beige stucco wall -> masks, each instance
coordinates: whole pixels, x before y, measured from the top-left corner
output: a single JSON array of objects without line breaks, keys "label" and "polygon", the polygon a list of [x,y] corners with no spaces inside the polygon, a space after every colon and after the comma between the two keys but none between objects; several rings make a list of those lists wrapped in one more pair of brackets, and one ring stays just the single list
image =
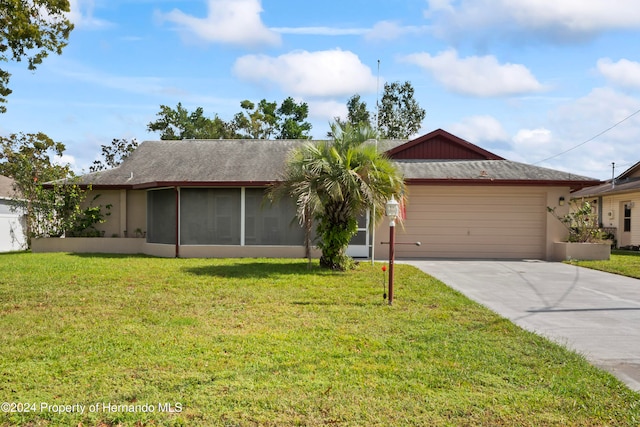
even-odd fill
[{"label": "beige stucco wall", "polygon": [[[421,242],[421,246],[409,245],[396,245],[396,256],[400,258],[424,257],[445,258],[532,258],[551,259],[553,255],[553,242],[563,240],[567,234],[566,229],[547,212],[546,208],[557,206],[560,195],[566,198],[565,206],[556,208],[561,215],[568,209],[569,187],[466,186],[438,186],[410,185],[408,189],[408,202],[406,206],[407,221],[396,227],[396,241],[403,243]],[[375,251],[377,260],[388,258],[389,247],[380,243],[389,240],[389,222],[385,219],[376,231]]]},{"label": "beige stucco wall", "polygon": [[[108,213],[103,224],[96,224],[95,228],[104,232],[104,237],[111,237],[115,235],[121,236],[120,226],[121,218],[121,214],[120,209],[121,205],[120,194],[120,190],[100,190],[98,191],[90,191],[81,206],[86,209],[89,205],[96,206],[102,206],[101,211],[105,216]],[[112,205],[110,209],[105,208],[108,204]],[[95,195],[99,196],[94,200]]]},{"label": "beige stucco wall", "polygon": [[133,254],[144,253],[144,239],[138,238],[93,238],[75,237],[73,238],[41,238],[32,240],[32,252],[36,253],[45,252],[63,252],[86,253],[103,253],[126,254]]},{"label": "beige stucco wall", "polygon": [[[620,194],[602,197],[602,204],[601,208],[602,216],[601,220],[604,227],[615,227],[618,247],[629,245],[640,245],[640,193],[629,193],[627,194]],[[631,231],[628,233],[624,233],[623,223],[624,207],[625,203],[632,203],[631,216]],[[591,198],[588,200],[597,200],[597,198]]]},{"label": "beige stucco wall", "polygon": [[136,230],[140,229],[142,232],[146,233],[147,196],[147,192],[142,190],[127,190],[127,220],[125,224],[128,236],[133,237],[136,235]]},{"label": "beige stucco wall", "polygon": [[[175,257],[176,251],[176,245],[147,243],[144,238],[42,238],[33,240],[32,249],[33,253],[50,252],[96,253],[133,254],[143,254],[168,258]],[[179,247],[181,258],[304,258],[305,252],[303,247],[291,246],[203,246],[188,245]],[[314,248],[312,252],[312,257],[319,258],[320,252]]]},{"label": "beige stucco wall", "polygon": [[[140,190],[126,190],[95,190],[91,191],[83,203],[83,208],[91,204],[95,206],[101,205],[103,214],[110,213],[110,215],[105,217],[106,221],[102,224],[97,224],[95,228],[104,232],[104,237],[138,237],[135,232],[138,228],[141,232],[146,232],[146,191]],[[109,204],[113,205],[108,211],[105,206]],[[92,201],[95,195],[100,195],[95,201]]]}]

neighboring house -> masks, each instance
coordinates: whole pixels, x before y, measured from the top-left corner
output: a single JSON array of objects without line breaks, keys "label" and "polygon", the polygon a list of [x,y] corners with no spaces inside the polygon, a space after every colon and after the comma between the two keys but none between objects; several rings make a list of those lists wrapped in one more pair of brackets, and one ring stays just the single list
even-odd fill
[{"label": "neighboring house", "polygon": [[613,180],[609,180],[598,185],[585,188],[572,193],[571,197],[575,200],[585,200],[590,201],[592,205],[597,211],[600,225],[607,231],[614,234],[617,247],[640,246],[640,161]]},{"label": "neighboring house", "polygon": [[[107,236],[133,237],[135,230],[145,233],[145,239],[48,239],[34,243],[34,251],[51,250],[141,252],[161,256],[202,257],[304,257],[303,232],[294,219],[293,200],[282,200],[276,207],[263,203],[264,190],[269,184],[278,181],[289,151],[304,141],[220,140],[144,141],[133,154],[117,168],[85,175],[81,179],[82,184],[91,184],[94,192],[101,193],[100,204],[113,204],[108,221],[101,226]],[[547,206],[556,206],[561,197],[569,198],[570,191],[599,183],[596,179],[509,161],[440,129],[410,141],[381,141],[378,146],[389,155],[404,175],[408,189],[405,221],[398,229],[397,242],[422,242],[421,246],[400,245],[395,249],[398,257],[417,257],[551,259],[553,255],[553,242],[562,240],[567,232],[558,221],[547,213]],[[381,243],[388,238],[388,221],[383,221],[373,238],[366,220],[362,220],[359,234],[352,242],[350,253],[368,257],[373,243],[377,259],[386,257],[389,248]]]},{"label": "neighboring house", "polygon": [[15,197],[14,180],[10,178],[0,175],[0,252],[23,250],[27,248],[26,229],[26,221],[23,213],[16,211],[12,208],[12,201]]}]

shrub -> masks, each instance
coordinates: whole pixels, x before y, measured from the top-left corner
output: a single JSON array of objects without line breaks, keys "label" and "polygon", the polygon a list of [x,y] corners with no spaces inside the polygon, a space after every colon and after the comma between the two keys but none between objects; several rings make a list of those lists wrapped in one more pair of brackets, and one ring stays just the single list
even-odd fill
[{"label": "shrub", "polygon": [[598,218],[590,202],[586,201],[570,201],[570,212],[561,216],[556,213],[555,208],[546,207],[548,211],[556,218],[568,229],[569,233],[568,242],[591,243],[600,243],[607,242],[607,234],[598,226]]}]

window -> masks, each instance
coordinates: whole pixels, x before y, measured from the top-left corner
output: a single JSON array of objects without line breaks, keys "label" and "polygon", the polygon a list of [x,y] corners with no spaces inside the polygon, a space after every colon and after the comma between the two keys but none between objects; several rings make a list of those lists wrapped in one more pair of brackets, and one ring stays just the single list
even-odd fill
[{"label": "window", "polygon": [[241,193],[240,189],[184,188],[181,192],[180,219],[181,233],[181,244],[190,245],[240,245],[240,211],[241,207],[240,200]]},{"label": "window", "polygon": [[299,246],[304,244],[304,230],[299,224],[295,216],[295,205],[291,199],[283,199],[273,205],[267,202],[263,203],[264,189],[249,188],[245,189],[245,245],[286,245]]},{"label": "window", "polygon": [[175,189],[166,189],[164,190],[153,190],[147,192],[147,240],[149,243],[176,244],[176,202]]},{"label": "window", "polygon": [[630,232],[631,230],[631,204],[629,203],[625,203],[624,208],[624,216],[623,220],[624,222],[624,229],[623,227],[624,232]]}]

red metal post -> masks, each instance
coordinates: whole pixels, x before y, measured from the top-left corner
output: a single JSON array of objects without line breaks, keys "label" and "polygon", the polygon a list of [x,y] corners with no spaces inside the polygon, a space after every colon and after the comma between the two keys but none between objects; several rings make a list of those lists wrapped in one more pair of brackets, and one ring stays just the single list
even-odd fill
[{"label": "red metal post", "polygon": [[394,267],[395,245],[395,219],[394,217],[390,223],[389,255],[389,290],[388,294],[389,300],[389,305],[392,305],[393,301],[393,296],[394,274]]}]

